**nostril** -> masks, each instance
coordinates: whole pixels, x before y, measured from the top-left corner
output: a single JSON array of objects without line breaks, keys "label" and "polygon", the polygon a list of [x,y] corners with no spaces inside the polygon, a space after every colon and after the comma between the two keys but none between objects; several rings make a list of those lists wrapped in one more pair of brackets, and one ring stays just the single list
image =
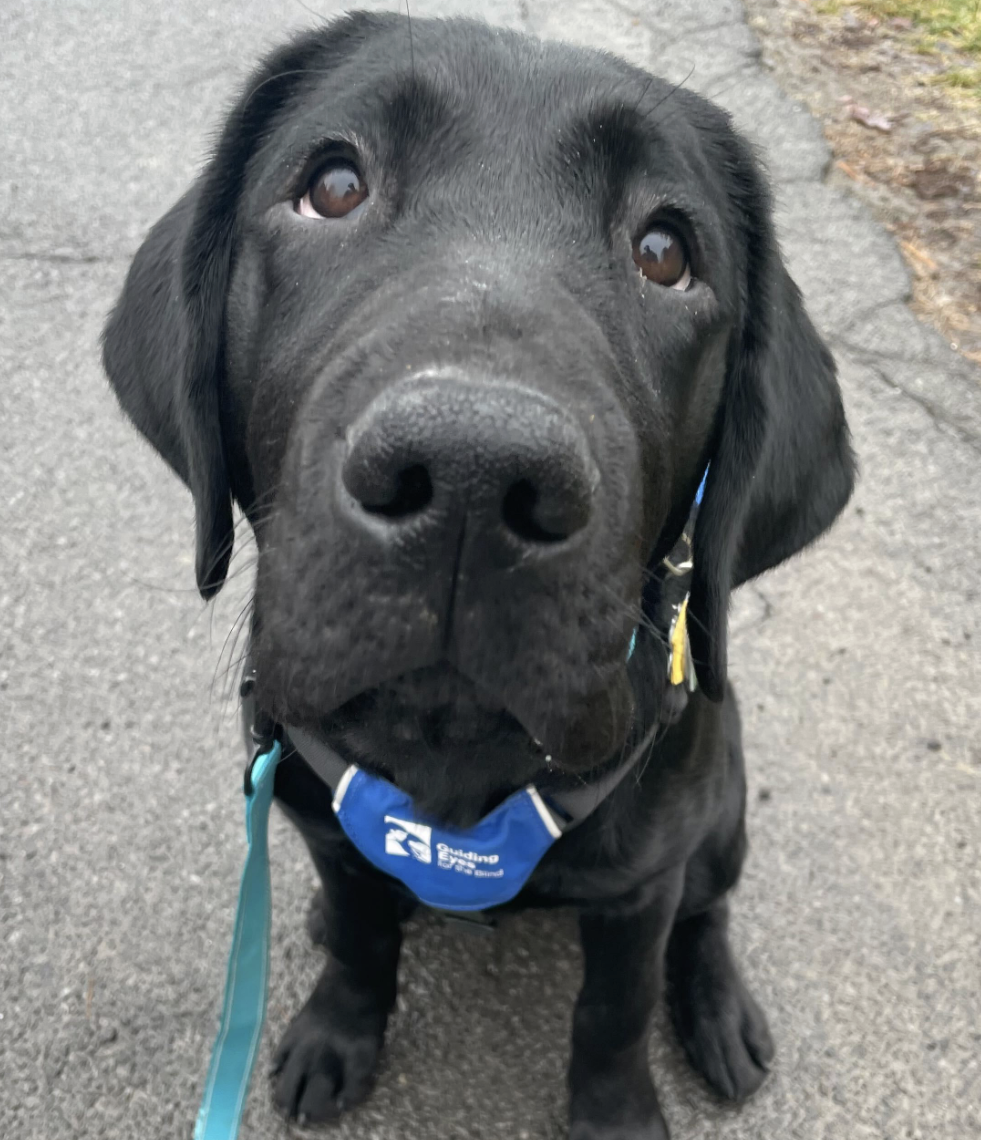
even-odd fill
[{"label": "nostril", "polygon": [[433,486],[428,470],[421,464],[415,464],[398,471],[393,480],[387,480],[386,495],[367,495],[360,497],[362,506],[367,512],[394,519],[400,519],[422,511],[429,505],[433,498]]},{"label": "nostril", "polygon": [[505,524],[514,534],[525,541],[545,544],[563,541],[582,526],[584,521],[572,517],[572,513],[566,510],[545,510],[538,491],[529,480],[523,479],[514,483],[505,494],[502,505],[502,517]]},{"label": "nostril", "polygon": [[388,502],[366,507],[376,513],[395,518],[404,517],[424,510],[433,499],[433,486],[427,469],[422,464],[415,464],[399,472],[396,477],[394,494]]}]

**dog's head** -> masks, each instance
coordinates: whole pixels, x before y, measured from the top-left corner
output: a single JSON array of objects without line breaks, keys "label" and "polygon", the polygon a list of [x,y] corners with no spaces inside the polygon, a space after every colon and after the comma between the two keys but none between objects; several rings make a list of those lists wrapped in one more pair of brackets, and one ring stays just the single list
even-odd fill
[{"label": "dog's head", "polygon": [[260,549],[253,630],[259,701],[277,717],[325,732],[344,751],[375,761],[420,795],[447,781],[481,796],[529,778],[545,750],[570,769],[597,764],[623,743],[632,718],[626,647],[642,616],[645,579],[677,539],[706,466],[711,468],[697,528],[689,628],[701,690],[719,700],[726,680],[726,612],[731,587],[794,553],[829,525],[851,491],[852,459],[832,358],[813,330],[775,246],[767,189],[751,152],[719,109],[611,58],[462,22],[413,21],[361,13],[302,37],[269,58],[246,86],[199,181],[146,238],[105,333],[105,365],[125,410],[193,491],[197,517],[197,580],[205,597],[220,589],[232,549],[232,500],[249,516]]}]

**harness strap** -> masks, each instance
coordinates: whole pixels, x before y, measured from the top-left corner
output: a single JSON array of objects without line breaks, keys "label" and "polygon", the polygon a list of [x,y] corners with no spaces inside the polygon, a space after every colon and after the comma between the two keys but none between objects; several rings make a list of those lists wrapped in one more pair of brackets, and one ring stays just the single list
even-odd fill
[{"label": "harness strap", "polygon": [[[538,789],[541,798],[560,831],[565,832],[572,829],[588,817],[613,791],[637,763],[641,750],[632,749],[623,761],[588,784],[564,791],[545,791]],[[351,769],[356,766],[351,765],[320,739],[305,730],[287,725],[284,731],[301,756],[332,792],[336,791]]]}]

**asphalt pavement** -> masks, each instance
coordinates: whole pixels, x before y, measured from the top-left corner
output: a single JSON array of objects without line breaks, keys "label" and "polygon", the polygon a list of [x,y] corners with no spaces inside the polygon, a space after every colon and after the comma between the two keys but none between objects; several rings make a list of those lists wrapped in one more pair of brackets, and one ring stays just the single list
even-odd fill
[{"label": "asphalt pavement", "polygon": [[[6,0],[0,12],[0,985],[0,1137],[33,1140],[189,1138],[214,1032],[242,852],[241,755],[228,672],[238,650],[226,636],[248,595],[249,551],[215,608],[205,608],[194,591],[191,499],[119,414],[99,368],[99,329],[142,235],[193,178],[227,102],[261,50],[336,9],[322,0],[205,1]],[[891,240],[859,203],[822,185],[828,156],[818,125],[775,87],[734,0],[493,1],[478,8],[487,20],[609,49],[717,99],[763,148],[777,186],[781,240],[813,314],[836,351],[863,479],[835,530],[802,557],[743,590],[733,609],[732,671],[743,701],[750,772],[752,854],[735,904],[734,937],[749,981],[769,1014],[780,1054],[769,1082],[745,1107],[722,1106],[687,1068],[663,1020],[653,1033],[651,1059],[675,1140],[969,1140],[981,1133],[981,375],[907,312],[908,277]],[[340,1140],[554,1140],[562,1135],[571,1004],[581,968],[571,915],[515,918],[487,943],[428,919],[412,925],[405,949],[401,995],[374,1097],[331,1133]],[[264,1057],[311,986],[319,965],[302,927],[314,876],[297,839],[279,817],[273,827],[275,922],[270,1009]],[[242,1132],[245,1139],[286,1137],[258,1075]],[[477,5],[413,1],[413,15],[477,11]]]}]

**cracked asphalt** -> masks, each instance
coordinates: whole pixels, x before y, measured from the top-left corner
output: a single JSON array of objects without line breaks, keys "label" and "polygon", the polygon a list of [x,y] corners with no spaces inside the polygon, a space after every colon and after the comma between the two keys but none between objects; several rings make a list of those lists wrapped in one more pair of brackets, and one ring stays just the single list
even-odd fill
[{"label": "cracked asphalt", "polygon": [[[227,673],[236,649],[224,640],[248,594],[249,558],[212,611],[193,592],[191,500],[119,415],[98,367],[99,327],[142,235],[193,177],[223,109],[258,53],[316,16],[300,1],[6,0],[0,13],[0,676],[0,1136],[50,1140],[189,1138],[214,1032],[242,850],[239,744]],[[654,1029],[650,1056],[675,1139],[965,1140],[981,1134],[981,599],[981,375],[906,311],[907,275],[891,241],[860,204],[822,185],[828,155],[817,124],[760,69],[757,45],[735,0],[490,1],[479,9],[488,20],[609,49],[717,99],[763,148],[776,184],[782,242],[812,313],[835,349],[864,477],[839,526],[809,553],[741,592],[733,611],[732,669],[743,704],[750,769],[752,854],[735,904],[734,937],[749,981],[770,1016],[780,1054],[770,1081],[738,1109],[715,1102],[686,1067],[663,1021]],[[560,1138],[570,1012],[580,968],[570,915],[516,918],[488,943],[424,919],[410,929],[400,999],[374,1097],[332,1133],[340,1139]],[[267,1052],[310,987],[318,966],[301,921],[314,879],[298,841],[279,818],[272,827],[276,912]],[[285,1137],[260,1074],[249,1102],[243,1137]],[[467,3],[413,1],[413,15],[467,11]]]}]

